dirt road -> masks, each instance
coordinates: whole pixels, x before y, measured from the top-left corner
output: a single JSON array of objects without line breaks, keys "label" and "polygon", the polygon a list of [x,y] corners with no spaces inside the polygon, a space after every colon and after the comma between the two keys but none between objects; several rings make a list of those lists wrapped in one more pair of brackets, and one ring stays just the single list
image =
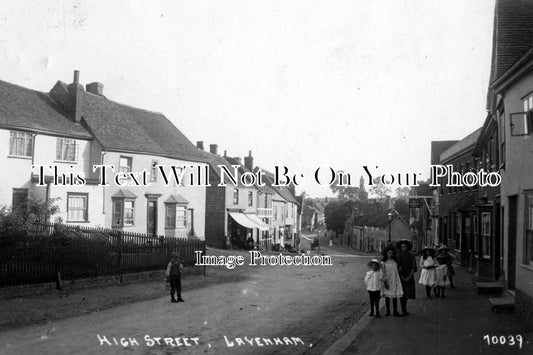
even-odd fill
[{"label": "dirt road", "polygon": [[0,354],[13,354],[137,353],[141,354],[192,353],[321,353],[357,321],[367,310],[367,297],[362,281],[369,257],[346,254],[324,248],[324,252],[332,256],[333,266],[308,266],[304,267],[288,266],[243,266],[246,277],[236,282],[211,285],[190,291],[184,290],[185,303],[170,303],[168,295],[155,300],[135,303],[104,311],[0,333]]}]

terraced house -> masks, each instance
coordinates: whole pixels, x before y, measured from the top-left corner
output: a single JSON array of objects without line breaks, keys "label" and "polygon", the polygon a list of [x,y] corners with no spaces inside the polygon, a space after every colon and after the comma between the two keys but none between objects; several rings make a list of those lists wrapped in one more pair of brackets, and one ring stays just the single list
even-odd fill
[{"label": "terraced house", "polygon": [[[195,171],[202,171],[208,165],[196,148],[163,114],[132,107],[109,100],[103,93],[103,85],[97,82],[86,85],[86,91],[79,81],[79,74],[76,70],[72,84],[58,81],[49,93],[35,91],[0,81],[0,159],[5,171],[11,171],[0,176],[0,204],[11,205],[27,198],[29,193],[42,200],[54,198],[60,209],[58,217],[65,223],[73,225],[99,226],[133,232],[180,237],[198,237],[203,239],[205,235],[205,208],[206,186],[190,186],[188,181],[175,182],[168,167],[164,176],[158,166],[186,167]],[[110,177],[117,173],[142,172],[145,171],[145,184],[137,187],[130,175],[115,181]],[[109,179],[107,186],[102,186],[102,168],[93,169],[93,165],[113,165],[116,170],[106,169]],[[32,165],[55,166],[56,170],[44,168],[41,175]],[[76,184],[79,173],[85,175],[84,183]]]}]

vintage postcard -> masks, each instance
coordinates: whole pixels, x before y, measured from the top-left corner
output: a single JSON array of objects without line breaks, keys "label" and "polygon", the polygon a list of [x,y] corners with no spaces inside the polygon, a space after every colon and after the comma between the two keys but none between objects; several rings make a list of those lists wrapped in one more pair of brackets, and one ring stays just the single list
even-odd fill
[{"label": "vintage postcard", "polygon": [[533,0],[250,0],[156,1],[0,0],[0,327],[0,354],[533,354]]}]

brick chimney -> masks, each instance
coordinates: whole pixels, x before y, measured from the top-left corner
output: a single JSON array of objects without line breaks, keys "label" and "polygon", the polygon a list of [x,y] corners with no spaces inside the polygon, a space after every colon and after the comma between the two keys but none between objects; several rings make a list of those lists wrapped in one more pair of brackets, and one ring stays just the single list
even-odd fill
[{"label": "brick chimney", "polygon": [[87,84],[86,87],[86,91],[91,93],[97,95],[103,96],[103,84],[99,82],[92,82],[94,83]]},{"label": "brick chimney", "polygon": [[204,150],[204,146],[203,141],[197,141],[197,148],[203,150]]},{"label": "brick chimney", "polygon": [[253,166],[254,168],[252,153],[250,149],[249,154],[249,155],[244,158],[244,164],[247,169],[251,171],[253,171]]},{"label": "brick chimney", "polygon": [[78,124],[81,120],[81,106],[82,94],[79,92],[83,92],[84,90],[83,86],[79,82],[79,70],[74,71],[73,83],[69,84],[68,86],[67,111],[71,118]]},{"label": "brick chimney", "polygon": [[217,154],[218,146],[217,144],[210,144],[210,153],[215,154]]}]

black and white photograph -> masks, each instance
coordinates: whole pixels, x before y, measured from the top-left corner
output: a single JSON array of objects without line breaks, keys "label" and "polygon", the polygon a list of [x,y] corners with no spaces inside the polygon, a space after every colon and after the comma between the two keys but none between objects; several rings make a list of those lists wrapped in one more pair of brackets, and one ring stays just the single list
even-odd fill
[{"label": "black and white photograph", "polygon": [[327,354],[533,354],[533,0],[46,0],[0,0],[0,354]]}]

